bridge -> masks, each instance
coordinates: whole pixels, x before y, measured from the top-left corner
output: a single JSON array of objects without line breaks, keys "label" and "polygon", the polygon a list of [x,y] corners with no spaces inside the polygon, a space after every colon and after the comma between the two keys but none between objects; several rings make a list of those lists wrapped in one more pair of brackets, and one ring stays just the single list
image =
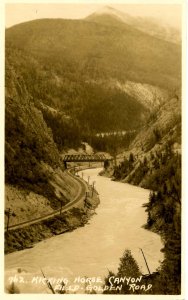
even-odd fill
[{"label": "bridge", "polygon": [[63,161],[66,169],[67,165],[67,162],[103,162],[107,160],[111,160],[113,159],[106,156],[103,154],[95,154],[91,155],[83,154],[79,154],[67,155],[69,154],[65,155],[64,154]]}]

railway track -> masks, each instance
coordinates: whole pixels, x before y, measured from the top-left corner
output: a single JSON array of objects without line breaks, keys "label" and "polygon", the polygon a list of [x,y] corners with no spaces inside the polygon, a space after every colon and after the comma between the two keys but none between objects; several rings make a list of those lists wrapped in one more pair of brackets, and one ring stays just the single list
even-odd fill
[{"label": "railway track", "polygon": [[[80,203],[78,202],[84,201],[86,192],[88,191],[88,187],[85,181],[78,177],[71,174],[70,169],[66,171],[69,177],[70,175],[76,182],[77,180],[78,188],[78,192],[74,199],[61,208],[53,212],[42,216],[37,218],[31,219],[33,220],[26,221],[12,225],[9,226],[8,231],[10,231],[16,229],[22,228],[26,226],[31,225],[58,215],[63,212],[67,211],[73,208],[75,204]],[[8,229],[5,229],[5,233],[7,230]]]}]

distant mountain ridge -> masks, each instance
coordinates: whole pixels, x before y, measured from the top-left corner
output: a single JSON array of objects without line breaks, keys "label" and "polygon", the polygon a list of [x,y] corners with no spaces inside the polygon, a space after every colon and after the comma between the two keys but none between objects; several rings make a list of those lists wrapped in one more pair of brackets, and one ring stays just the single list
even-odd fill
[{"label": "distant mountain ridge", "polygon": [[[14,26],[6,30],[6,45],[11,63],[22,75],[28,90],[33,98],[48,106],[61,111],[66,115],[78,121],[84,131],[93,130],[97,132],[113,130],[125,130],[138,128],[154,106],[161,104],[161,100],[154,97],[155,91],[164,101],[168,101],[168,93],[178,89],[181,84],[181,46],[159,39],[122,22],[124,14],[108,7],[84,20],[39,19]],[[93,22],[93,17],[95,21],[100,16],[100,22]]]},{"label": "distant mountain ridge", "polygon": [[105,19],[105,16],[110,16],[137,29],[144,32],[161,39],[163,39],[167,41],[179,44],[181,43],[181,33],[179,29],[168,25],[163,22],[151,17],[146,17],[134,16],[134,17],[126,13],[120,11],[116,9],[109,6],[104,6],[104,7],[95,12],[87,17],[86,20],[97,22],[100,22]]},{"label": "distant mountain ridge", "polygon": [[34,57],[42,63],[48,66],[58,74],[64,74],[68,68],[70,72],[80,76],[85,80],[89,78],[95,79],[106,78],[116,78],[122,81],[130,80],[138,82],[142,82],[165,87],[176,85],[177,80],[181,80],[181,48],[177,45],[153,37],[119,21],[115,21],[116,27],[110,28],[107,24],[91,22],[86,20],[41,19],[17,25],[11,28],[6,30],[6,43],[25,52]]}]

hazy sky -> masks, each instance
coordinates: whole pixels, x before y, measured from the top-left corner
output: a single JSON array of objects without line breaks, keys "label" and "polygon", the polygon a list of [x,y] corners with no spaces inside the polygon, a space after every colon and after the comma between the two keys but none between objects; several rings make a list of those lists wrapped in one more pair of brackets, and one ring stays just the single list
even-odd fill
[{"label": "hazy sky", "polygon": [[181,24],[181,5],[175,4],[118,4],[114,2],[110,1],[102,4],[95,0],[94,3],[84,3],[80,4],[79,2],[75,0],[76,3],[71,3],[67,4],[63,3],[41,3],[43,4],[35,3],[22,3],[6,4],[5,14],[6,12],[5,21],[6,27],[12,26],[16,24],[31,20],[45,18],[67,18],[74,19],[83,18],[94,12],[107,5],[134,16],[153,17],[161,21],[174,27],[180,28]]}]

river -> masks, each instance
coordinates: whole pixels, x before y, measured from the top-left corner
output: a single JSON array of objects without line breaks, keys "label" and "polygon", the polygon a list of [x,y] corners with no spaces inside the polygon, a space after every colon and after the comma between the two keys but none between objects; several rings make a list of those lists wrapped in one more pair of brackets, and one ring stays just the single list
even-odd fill
[{"label": "river", "polygon": [[148,273],[142,254],[139,248],[143,250],[145,255],[151,272],[155,271],[163,258],[163,254],[159,251],[163,247],[160,236],[147,230],[142,227],[147,221],[147,214],[141,204],[148,202],[149,191],[132,185],[112,181],[108,178],[98,176],[100,169],[89,169],[82,172],[86,181],[90,175],[90,185],[95,180],[95,185],[100,197],[100,203],[94,214],[88,224],[73,231],[47,239],[37,244],[32,248],[12,253],[5,256],[5,285],[8,285],[14,276],[16,284],[22,293],[50,293],[46,285],[38,282],[35,276],[42,277],[41,268],[47,277],[53,277],[56,285],[56,279],[63,278],[67,279],[71,282],[77,277],[99,277],[103,279],[108,273],[108,270],[117,271],[119,260],[122,256],[125,249],[130,249],[141,270],[144,274]]}]

